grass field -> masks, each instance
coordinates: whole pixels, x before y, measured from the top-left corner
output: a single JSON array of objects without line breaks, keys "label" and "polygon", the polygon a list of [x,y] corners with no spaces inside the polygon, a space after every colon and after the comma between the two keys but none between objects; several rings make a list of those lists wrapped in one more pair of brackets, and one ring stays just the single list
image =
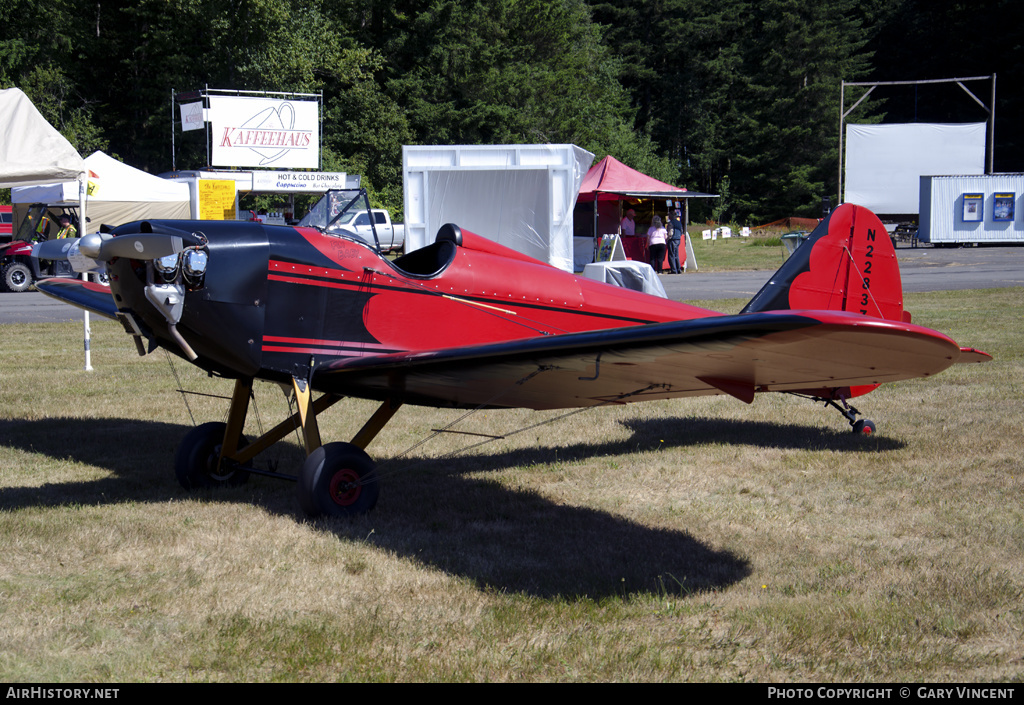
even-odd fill
[{"label": "grass field", "polygon": [[[764,395],[748,406],[726,396],[593,410],[451,457],[467,440],[450,434],[400,455],[459,413],[405,407],[368,451],[384,463],[381,500],[373,514],[351,521],[306,521],[288,484],[256,477],[241,488],[187,494],[173,480],[173,449],[194,422],[224,419],[226,400],[177,394],[177,387],[228,395],[231,385],[157,353],[140,359],[118,325],[93,323],[93,373],[81,372],[81,324],[0,325],[0,681],[112,681],[1020,681],[1024,676],[1024,468],[1020,445],[1024,416],[1024,288],[907,296],[914,320],[995,355],[990,364],[956,367],[933,378],[886,386],[856,404],[879,425],[876,437],[855,439],[838,413],[802,399]],[[374,407],[355,400],[339,404],[321,418],[325,438],[348,439]],[[552,415],[507,411],[473,414],[459,429],[496,431],[522,428]],[[287,404],[278,387],[260,386],[250,431],[276,423]],[[291,472],[303,455],[293,441],[270,459]],[[715,302],[706,305],[735,311],[743,302]]]},{"label": "grass field", "polygon": [[711,226],[689,226],[689,230],[695,257],[701,272],[752,270],[766,270],[772,273],[779,268],[785,260],[785,250],[779,239],[780,232],[758,233],[748,238],[736,237],[707,240],[702,239],[701,230]]}]

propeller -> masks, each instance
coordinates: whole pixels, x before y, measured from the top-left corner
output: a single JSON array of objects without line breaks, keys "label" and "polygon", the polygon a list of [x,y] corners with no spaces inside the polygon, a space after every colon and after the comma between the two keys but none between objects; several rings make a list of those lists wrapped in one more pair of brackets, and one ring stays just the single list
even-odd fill
[{"label": "propeller", "polygon": [[68,259],[69,251],[80,242],[78,238],[66,238],[64,239],[56,239],[37,243],[33,248],[33,255],[40,259],[51,260],[64,260]]},{"label": "propeller", "polygon": [[[154,260],[179,253],[187,246],[201,246],[205,244],[205,238],[188,232],[165,228],[157,230],[148,222],[141,222],[139,232],[116,235],[105,232],[90,233],[82,237],[51,240],[36,244],[33,250],[34,257],[50,260],[70,260],[78,271],[87,271],[92,263],[107,262],[115,258],[127,258],[141,260]],[[82,262],[81,269],[77,263],[83,256],[91,262]]]},{"label": "propeller", "polygon": [[83,254],[98,261],[109,261],[116,257],[144,260],[151,260],[182,252],[183,241],[181,236],[159,233],[133,233],[114,237],[95,234],[83,237],[79,247]]}]

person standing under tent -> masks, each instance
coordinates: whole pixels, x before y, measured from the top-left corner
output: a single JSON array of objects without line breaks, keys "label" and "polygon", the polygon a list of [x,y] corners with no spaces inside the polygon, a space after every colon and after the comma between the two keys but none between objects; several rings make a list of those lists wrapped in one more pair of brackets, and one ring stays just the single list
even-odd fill
[{"label": "person standing under tent", "polygon": [[666,251],[667,231],[663,226],[660,216],[655,215],[647,234],[651,265],[659,275],[662,271],[662,266],[664,262]]},{"label": "person standing under tent", "polygon": [[674,209],[670,211],[669,220],[669,235],[667,244],[669,272],[673,274],[681,274],[682,270],[679,259],[679,250],[683,232],[683,226],[680,217],[680,213],[678,209]]},{"label": "person standing under tent", "polygon": [[621,234],[631,236],[635,235],[635,211],[631,208],[626,211],[626,213],[620,222]]}]

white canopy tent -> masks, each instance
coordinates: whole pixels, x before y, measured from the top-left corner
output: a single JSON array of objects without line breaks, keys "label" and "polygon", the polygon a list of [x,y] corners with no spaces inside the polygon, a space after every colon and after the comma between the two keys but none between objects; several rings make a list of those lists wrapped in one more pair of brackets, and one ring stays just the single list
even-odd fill
[{"label": "white canopy tent", "polygon": [[84,161],[71,144],[45,120],[25,94],[18,88],[0,89],[0,187],[14,187],[65,181],[78,181],[85,171]]},{"label": "white canopy tent", "polygon": [[[100,223],[114,226],[137,220],[154,218],[169,219],[186,219],[190,217],[190,192],[187,184],[171,181],[141,171],[98,151],[83,160],[88,176],[87,198],[90,218],[97,228]],[[12,188],[12,202],[14,206],[15,222],[19,221],[28,205],[35,203],[60,204],[77,204],[78,196],[76,186],[67,182]]]},{"label": "white canopy tent", "polygon": [[[77,181],[81,222],[85,223],[85,170],[84,161],[71,144],[43,117],[24,93],[18,88],[0,89],[0,187],[15,187],[51,183],[57,181]],[[91,370],[90,351],[89,314],[85,311],[83,319],[85,342],[85,370]]]}]

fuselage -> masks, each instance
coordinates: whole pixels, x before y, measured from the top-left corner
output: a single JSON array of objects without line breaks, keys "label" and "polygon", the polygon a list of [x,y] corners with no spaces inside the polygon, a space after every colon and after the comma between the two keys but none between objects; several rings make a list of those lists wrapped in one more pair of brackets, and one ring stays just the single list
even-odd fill
[{"label": "fuselage", "polygon": [[[564,333],[605,329],[718,315],[714,312],[568,274],[469,232],[461,231],[460,244],[439,242],[392,261],[361,243],[308,229],[241,223],[167,221],[168,227],[201,232],[208,238],[209,264],[202,286],[188,289],[178,330],[199,356],[198,364],[219,374],[277,379],[306,378],[314,367],[332,360],[459,347]],[[163,319],[143,297],[144,266],[135,260],[112,262],[112,289],[120,306],[135,311],[163,345],[177,352]]]}]

